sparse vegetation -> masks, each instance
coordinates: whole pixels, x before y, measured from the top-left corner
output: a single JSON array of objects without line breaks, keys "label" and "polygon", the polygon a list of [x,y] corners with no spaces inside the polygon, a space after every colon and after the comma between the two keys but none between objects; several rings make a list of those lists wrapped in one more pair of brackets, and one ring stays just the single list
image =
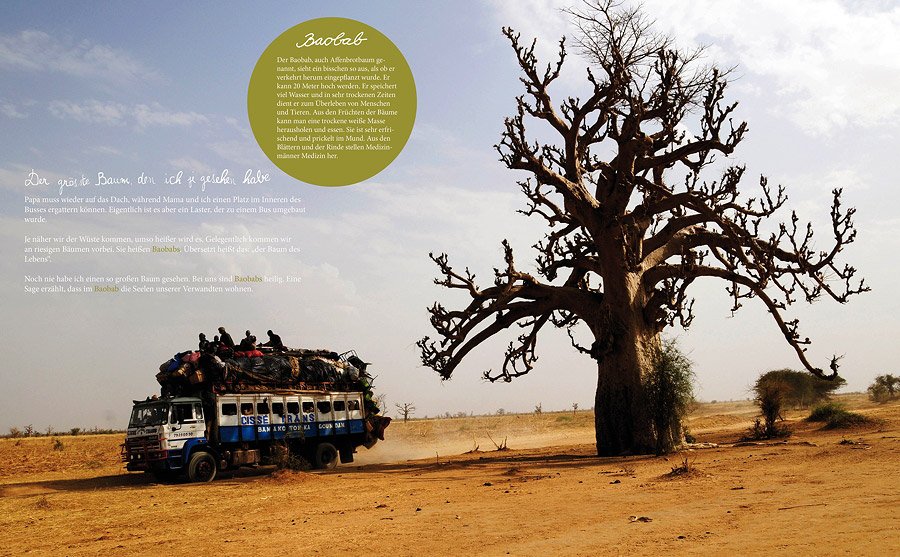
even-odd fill
[{"label": "sparse vegetation", "polygon": [[65,445],[64,444],[60,439],[56,438],[55,437],[52,441],[52,449],[55,451],[61,451],[65,449]]},{"label": "sparse vegetation", "polygon": [[670,472],[667,475],[670,477],[674,477],[688,475],[694,471],[693,464],[687,455],[684,455],[680,464],[672,467]]},{"label": "sparse vegetation", "polygon": [[822,379],[804,371],[799,371],[785,368],[766,372],[757,380],[757,384],[769,382],[776,385],[780,393],[781,402],[783,406],[791,406],[797,408],[807,408],[826,399],[836,390],[847,383],[841,376],[831,380]]},{"label": "sparse vegetation", "polygon": [[682,441],[682,429],[681,422],[693,402],[692,365],[690,361],[678,348],[674,340],[666,340],[654,356],[654,367],[645,380],[645,384],[651,416],[656,432],[657,454],[665,454],[674,449]]},{"label": "sparse vegetation", "polygon": [[848,411],[845,406],[839,403],[830,402],[816,407],[806,419],[813,422],[825,422],[824,429],[839,429],[848,428],[861,425],[868,425],[874,423],[872,419],[862,414],[854,412]]},{"label": "sparse vegetation", "polygon": [[[9,428],[7,435],[0,435],[0,437],[11,438],[34,437],[46,437],[62,435],[67,435],[65,432],[57,433],[53,427],[49,426],[44,432],[36,431],[33,425],[29,424],[23,428],[13,426]],[[74,427],[69,430],[68,435],[75,436],[82,435],[96,435],[119,434],[124,434],[126,430],[118,429],[102,428],[96,427],[87,429],[78,427]]]},{"label": "sparse vegetation", "polygon": [[754,401],[760,409],[762,420],[758,417],[743,440],[773,439],[788,436],[791,432],[786,426],[778,424],[778,419],[783,421],[782,410],[785,395],[789,387],[779,374],[772,375],[771,372],[761,376],[756,382],[753,389],[755,396]]},{"label": "sparse vegetation", "polygon": [[900,378],[890,374],[885,374],[876,377],[874,381],[868,388],[869,397],[872,401],[882,403],[896,399],[900,390]]}]

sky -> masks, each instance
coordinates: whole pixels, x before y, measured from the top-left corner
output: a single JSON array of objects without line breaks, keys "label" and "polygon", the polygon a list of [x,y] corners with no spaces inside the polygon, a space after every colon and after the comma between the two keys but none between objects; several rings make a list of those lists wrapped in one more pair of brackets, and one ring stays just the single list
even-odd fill
[{"label": "sky", "polygon": [[[437,299],[452,308],[463,300],[431,283],[436,271],[427,253],[446,251],[457,266],[469,266],[485,283],[502,260],[501,239],[509,238],[522,268],[533,268],[530,246],[542,237],[541,225],[514,212],[525,205],[515,181],[523,176],[502,167],[493,148],[521,90],[515,60],[499,29],[505,24],[538,41],[538,54],[548,62],[560,37],[574,34],[562,2],[531,0],[514,2],[402,2],[138,3],[5,2],[0,9],[0,292],[6,350],[0,365],[0,432],[32,423],[36,428],[125,427],[131,403],[156,391],[156,367],[175,353],[194,346],[199,331],[211,335],[220,324],[232,332],[276,330],[288,345],[356,351],[369,362],[388,404],[413,402],[418,417],[461,412],[531,411],[539,402],[545,410],[592,406],[597,368],[570,348],[565,333],[551,332],[539,341],[536,369],[508,385],[482,382],[481,371],[501,366],[503,342],[488,343],[471,354],[449,382],[421,366],[414,341],[431,332],[425,308]],[[787,187],[791,208],[826,232],[831,189],[844,188],[844,204],[856,207],[859,236],[844,254],[873,288],[842,306],[827,300],[790,310],[813,341],[809,359],[823,367],[833,353],[844,354],[841,371],[849,390],[864,390],[875,375],[897,371],[900,304],[893,292],[900,241],[899,194],[894,169],[900,120],[900,7],[895,2],[817,1],[644,1],[644,10],[685,49],[705,45],[708,61],[735,69],[729,98],[740,101],[737,117],[748,122],[750,132],[730,161],[748,165],[747,187],[760,175]],[[418,111],[410,141],[391,166],[362,184],[324,189],[297,181],[274,168],[256,144],[247,121],[246,98],[249,77],[260,54],[279,33],[305,20],[327,16],[355,18],[383,32],[405,54],[417,85]],[[274,179],[253,192],[302,196],[305,214],[286,216],[61,216],[38,228],[23,222],[24,180],[31,169],[54,179],[83,173],[160,174],[177,167],[207,173],[255,167],[270,172]],[[768,369],[801,367],[761,304],[748,304],[733,317],[723,284],[700,282],[694,288],[696,318],[690,329],[670,331],[694,363],[697,396],[703,400],[747,398],[751,381]],[[289,234],[301,253],[290,256],[71,256],[46,265],[22,262],[24,234],[149,234]],[[252,294],[98,296],[24,293],[24,275],[56,272],[110,274],[245,274],[263,272],[302,276],[300,285],[260,288]],[[571,48],[564,74],[551,91],[558,97],[586,92],[585,63]]]}]

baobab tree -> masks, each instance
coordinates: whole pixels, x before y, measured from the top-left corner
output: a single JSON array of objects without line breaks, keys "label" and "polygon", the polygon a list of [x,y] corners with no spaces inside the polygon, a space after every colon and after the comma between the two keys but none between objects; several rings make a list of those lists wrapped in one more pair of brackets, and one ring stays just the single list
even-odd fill
[{"label": "baobab tree", "polygon": [[[513,29],[503,28],[518,62],[525,93],[516,98],[516,114],[506,119],[500,141],[495,147],[506,167],[526,173],[518,184],[527,201],[523,215],[546,220],[549,231],[536,245],[536,275],[518,268],[510,242],[503,240],[504,265],[494,269],[493,284],[483,288],[469,269],[456,270],[445,253],[430,255],[441,273],[434,283],[466,292],[472,301],[464,308],[452,310],[437,302],[428,310],[438,338],[425,337],[418,342],[423,364],[448,379],[473,348],[509,329],[519,332],[506,350],[500,371],[485,371],[485,379],[508,381],[533,370],[539,333],[548,326],[566,329],[574,348],[594,359],[598,368],[595,408],[597,454],[649,453],[672,448],[681,438],[680,423],[658,432],[649,414],[645,382],[661,346],[660,333],[669,326],[688,327],[693,317],[689,286],[706,277],[722,280],[736,311],[748,298],[762,302],[806,370],[822,378],[836,377],[838,357],[832,357],[829,374],[808,360],[805,348],[810,342],[785,312],[799,298],[811,303],[824,295],[840,302],[868,289],[852,267],[838,262],[839,253],[855,239],[854,208],[842,209],[840,189],[833,190],[828,247],[813,247],[813,226],[802,223],[794,212],[780,221],[787,198],[783,186],[771,187],[763,177],[750,197],[739,188],[746,167],[726,162],[748,131],[747,123],[733,121],[737,103],[725,101],[730,72],[704,63],[701,51],[681,51],[669,37],[656,33],[644,14],[609,0],[592,0],[569,13],[578,32],[574,44],[589,61],[587,98],[569,97],[558,103],[551,99],[550,87],[559,76],[567,55],[565,38],[560,41],[558,59],[544,66],[537,61],[534,42],[527,44]],[[534,123],[543,127],[540,142],[525,129]],[[589,331],[592,343],[581,343],[575,327]],[[716,156],[725,157],[725,164],[713,165]]]},{"label": "baobab tree", "polygon": [[395,405],[399,413],[402,417],[404,422],[407,422],[410,416],[415,412],[416,408],[412,403],[405,402],[407,403],[396,403]]}]

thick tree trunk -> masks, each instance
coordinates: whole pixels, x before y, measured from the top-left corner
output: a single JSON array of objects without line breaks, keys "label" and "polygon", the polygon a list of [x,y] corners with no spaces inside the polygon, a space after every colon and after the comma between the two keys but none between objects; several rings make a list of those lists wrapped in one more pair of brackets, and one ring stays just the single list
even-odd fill
[{"label": "thick tree trunk", "polygon": [[594,407],[597,451],[600,456],[631,454],[663,454],[671,451],[681,441],[681,426],[677,416],[654,417],[645,387],[646,377],[653,371],[654,355],[660,347],[659,333],[645,321],[642,309],[644,302],[637,277],[625,275],[624,280],[614,285],[613,280],[606,283],[608,289],[605,308],[592,327],[596,338],[592,352],[598,363],[598,381]]},{"label": "thick tree trunk", "polygon": [[626,454],[648,454],[657,452],[657,438],[642,378],[651,369],[651,348],[642,342],[635,342],[630,339],[619,338],[616,348],[602,357],[598,363],[598,381],[594,407],[597,451],[599,456],[610,456]]}]

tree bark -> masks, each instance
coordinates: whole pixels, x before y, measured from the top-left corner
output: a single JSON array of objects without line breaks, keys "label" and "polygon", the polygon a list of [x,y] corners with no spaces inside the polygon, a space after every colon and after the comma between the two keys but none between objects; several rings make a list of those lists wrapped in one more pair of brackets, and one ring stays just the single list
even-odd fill
[{"label": "tree bark", "polygon": [[594,409],[597,452],[599,456],[613,456],[627,454],[651,454],[657,451],[657,440],[642,380],[645,369],[649,370],[650,355],[646,349],[627,337],[619,337],[619,348],[604,355],[598,363],[598,379]]},{"label": "tree bark", "polygon": [[668,416],[665,424],[659,427],[657,417],[653,416],[645,387],[645,377],[653,370],[655,353],[660,347],[660,335],[644,318],[643,309],[645,302],[638,275],[625,274],[608,278],[605,308],[592,328],[596,339],[591,352],[598,363],[598,381],[594,404],[597,453],[602,457],[626,454],[660,454],[670,452],[681,439],[681,427],[677,417]]}]

